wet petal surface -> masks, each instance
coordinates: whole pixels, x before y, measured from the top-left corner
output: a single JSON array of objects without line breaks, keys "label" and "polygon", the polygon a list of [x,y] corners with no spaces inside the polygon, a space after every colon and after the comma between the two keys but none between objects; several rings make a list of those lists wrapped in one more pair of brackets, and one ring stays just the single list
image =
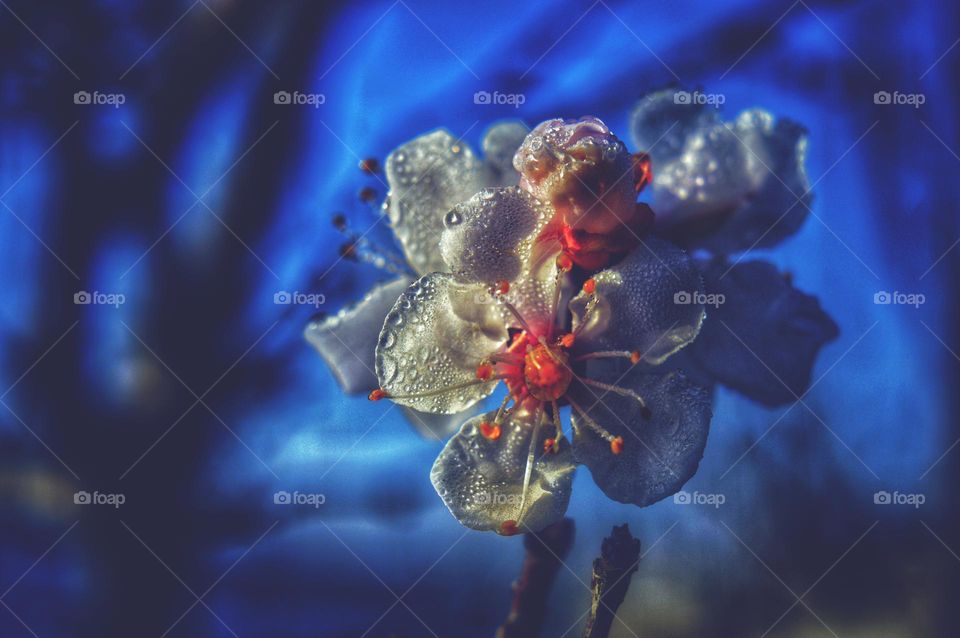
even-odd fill
[{"label": "wet petal surface", "polygon": [[709,316],[699,337],[687,351],[691,359],[714,379],[745,394],[753,399],[772,406],[790,403],[805,392],[810,384],[812,367],[821,348],[838,335],[838,327],[821,308],[817,299],[794,288],[785,275],[768,262],[758,261],[743,262],[731,267],[725,260],[717,260],[702,266],[707,294],[724,295],[724,303],[709,310]]},{"label": "wet petal surface", "polygon": [[648,417],[636,399],[596,388],[589,388],[578,384],[574,392],[575,401],[597,423],[611,434],[623,438],[622,452],[612,454],[610,442],[596,433],[577,411],[573,411],[574,440],[573,445],[575,459],[589,468],[596,483],[609,497],[620,502],[646,506],[675,493],[693,476],[704,453],[711,416],[711,403],[709,393],[676,371],[661,375],[645,374],[639,367],[631,369],[624,375],[618,374],[623,367],[606,364],[602,366],[589,366],[588,376],[596,380],[630,389],[643,397],[649,412]]},{"label": "wet petal surface", "polygon": [[326,362],[343,390],[348,393],[365,393],[379,386],[374,370],[376,345],[383,325],[383,320],[399,295],[410,285],[409,278],[402,277],[373,288],[357,305],[346,308],[335,315],[309,324],[304,333],[306,340],[315,347]]},{"label": "wet petal surface", "polygon": [[441,129],[421,136],[401,146],[389,155],[386,162],[386,175],[391,188],[384,206],[394,231],[411,266],[420,274],[443,270],[443,263],[437,248],[446,213],[456,204],[467,199],[484,186],[483,165],[465,142],[456,140],[448,131]]},{"label": "wet petal surface", "polygon": [[425,412],[449,414],[460,411],[493,392],[495,382],[475,384],[477,365],[506,341],[507,333],[493,305],[477,302],[483,290],[477,286],[458,283],[452,274],[432,273],[421,278],[404,291],[385,319],[376,350],[376,371],[380,386],[399,404]]},{"label": "wet petal surface", "polygon": [[582,291],[570,302],[575,331],[585,320],[585,324],[577,339],[577,351],[582,352],[601,350],[639,351],[645,361],[657,364],[693,340],[699,332],[704,313],[701,297],[703,291],[699,270],[686,253],[669,242],[649,237],[620,263],[595,275],[597,306],[589,310],[589,295]]},{"label": "wet petal surface", "polygon": [[[479,423],[494,420],[493,412],[469,420],[447,444],[437,459],[431,472],[431,481],[447,507],[460,523],[473,529],[501,531],[504,521],[515,521],[518,531],[538,531],[562,518],[567,508],[575,468],[569,444],[564,441],[558,453],[544,453],[543,443],[552,428],[542,426],[534,439],[534,418],[526,413],[503,423],[501,435],[493,441],[480,434]],[[527,490],[523,492],[525,472],[531,449],[534,461]]]},{"label": "wet petal surface", "polygon": [[757,109],[744,111],[732,122],[722,122],[711,106],[675,99],[680,92],[665,89],[642,100],[632,115],[631,126],[635,141],[652,156],[654,203],[659,231],[684,246],[697,247],[723,254],[772,245],[794,233],[805,220],[811,198],[805,170],[806,136],[803,128],[787,119],[775,120],[768,112]]}]

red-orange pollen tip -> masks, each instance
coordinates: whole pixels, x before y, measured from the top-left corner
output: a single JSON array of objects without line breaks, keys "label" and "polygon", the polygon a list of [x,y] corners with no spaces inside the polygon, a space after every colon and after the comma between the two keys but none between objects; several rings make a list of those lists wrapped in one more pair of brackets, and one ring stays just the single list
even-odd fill
[{"label": "red-orange pollen tip", "polygon": [[368,400],[373,401],[378,401],[389,396],[387,392],[382,389],[378,388],[371,391],[368,395]]},{"label": "red-orange pollen tip", "polygon": [[500,438],[501,434],[501,425],[494,423],[484,422],[480,422],[479,429],[482,436],[489,440],[494,441]]},{"label": "red-orange pollen tip", "polygon": [[611,451],[614,455],[618,455],[622,452],[624,444],[622,437],[616,436],[610,441],[610,445]]},{"label": "red-orange pollen tip", "polygon": [[592,295],[595,291],[596,287],[596,283],[594,279],[590,278],[585,281],[582,288],[584,293]]},{"label": "red-orange pollen tip", "polygon": [[575,335],[572,333],[568,333],[559,338],[559,344],[566,348],[571,348],[575,341]]},{"label": "red-orange pollen tip", "polygon": [[563,272],[566,272],[571,270],[573,266],[573,262],[570,256],[565,253],[561,253],[556,260],[556,265],[559,270]]},{"label": "red-orange pollen tip", "polygon": [[634,351],[630,353],[630,357],[629,357],[632,364],[638,364],[641,359],[642,354],[638,351]]},{"label": "red-orange pollen tip", "polygon": [[504,536],[511,536],[516,535],[519,531],[517,523],[515,520],[507,520],[502,522],[499,531],[500,534]]},{"label": "red-orange pollen tip", "polygon": [[510,288],[510,283],[506,280],[498,280],[491,289],[491,293],[496,294],[504,295],[508,293]]},{"label": "red-orange pollen tip", "polygon": [[494,371],[493,366],[489,363],[483,362],[478,365],[476,372],[476,377],[480,380],[489,380],[492,376]]},{"label": "red-orange pollen tip", "polygon": [[556,443],[555,439],[551,438],[547,438],[544,442],[544,453],[556,452]]}]

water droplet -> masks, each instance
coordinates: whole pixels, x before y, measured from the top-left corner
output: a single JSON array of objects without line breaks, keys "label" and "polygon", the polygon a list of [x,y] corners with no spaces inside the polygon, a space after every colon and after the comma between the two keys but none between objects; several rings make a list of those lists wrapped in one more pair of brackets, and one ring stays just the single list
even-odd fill
[{"label": "water droplet", "polygon": [[444,218],[444,222],[445,226],[450,227],[456,226],[462,223],[463,219],[461,214],[455,210],[449,211]]}]

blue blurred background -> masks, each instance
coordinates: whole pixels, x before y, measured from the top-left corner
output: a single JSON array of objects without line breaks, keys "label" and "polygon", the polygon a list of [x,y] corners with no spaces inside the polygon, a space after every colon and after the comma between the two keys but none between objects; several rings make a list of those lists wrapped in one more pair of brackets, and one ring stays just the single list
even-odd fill
[{"label": "blue blurred background", "polygon": [[[90,0],[84,2],[0,1],[0,402],[0,636],[66,636],[491,636],[506,614],[523,551],[519,540],[466,531],[449,515],[429,484],[428,469],[443,443],[420,438],[391,406],[343,396],[325,365],[301,337],[312,313],[340,309],[386,275],[369,265],[339,259],[332,215],[341,211],[360,232],[377,223],[384,184],[356,166],[440,125],[477,147],[485,128],[496,119],[597,115],[626,139],[628,112],[643,93],[673,83],[724,94],[726,117],[756,105],[807,125],[814,214],[796,236],[763,255],[791,273],[798,288],[817,295],[842,332],[819,356],[807,404],[769,410],[721,389],[704,463],[687,490],[725,495],[721,508],[675,504],[671,499],[643,510],[606,500],[585,471],[577,477],[570,513],[577,523],[577,540],[553,590],[546,636],[578,636],[588,604],[589,566],[611,525],[628,522],[647,552],[611,636],[954,636],[960,579],[958,371],[960,343],[956,289],[960,266],[958,82],[960,75],[960,8],[949,2],[778,0],[446,3],[422,0],[366,3]],[[924,294],[922,307],[875,305],[872,297],[881,290]],[[319,508],[274,505],[277,490],[325,495]],[[273,304],[280,290],[323,294],[322,307]],[[522,106],[475,104],[479,90],[524,94]],[[325,96],[322,106],[274,104],[277,90]],[[74,504],[80,491],[124,495],[120,507]],[[880,490],[924,496],[922,506],[874,504]],[[877,91],[924,95],[924,105],[875,104]],[[73,303],[80,291],[124,296],[120,306]],[[391,235],[382,221],[369,236],[386,245]],[[376,202],[360,202],[363,187],[376,189]]]}]

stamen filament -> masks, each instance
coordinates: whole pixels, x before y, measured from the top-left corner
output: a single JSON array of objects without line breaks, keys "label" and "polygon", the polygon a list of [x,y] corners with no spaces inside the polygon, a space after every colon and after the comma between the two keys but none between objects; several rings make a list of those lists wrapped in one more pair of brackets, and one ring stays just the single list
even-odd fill
[{"label": "stamen filament", "polygon": [[502,295],[498,297],[499,300],[517,320],[528,334],[534,334],[532,329],[513,304],[507,301]]},{"label": "stamen filament", "polygon": [[600,425],[591,417],[587,413],[581,406],[567,396],[567,399],[571,405],[580,415],[591,429],[595,432],[602,438],[611,443],[616,437]]},{"label": "stamen filament", "polygon": [[526,506],[526,497],[533,468],[535,461],[535,451],[543,415],[542,403],[537,409],[534,428],[531,437],[521,493],[521,501],[516,521],[521,522]]},{"label": "stamen filament", "polygon": [[593,359],[612,358],[625,358],[633,360],[636,354],[636,351],[598,351],[590,353],[577,356],[574,360],[577,361],[581,361]]},{"label": "stamen filament", "polygon": [[643,409],[645,418],[649,418],[649,409],[641,395],[632,390],[618,386],[601,382],[587,378],[579,377],[579,380],[584,384],[635,399],[639,403]]}]

